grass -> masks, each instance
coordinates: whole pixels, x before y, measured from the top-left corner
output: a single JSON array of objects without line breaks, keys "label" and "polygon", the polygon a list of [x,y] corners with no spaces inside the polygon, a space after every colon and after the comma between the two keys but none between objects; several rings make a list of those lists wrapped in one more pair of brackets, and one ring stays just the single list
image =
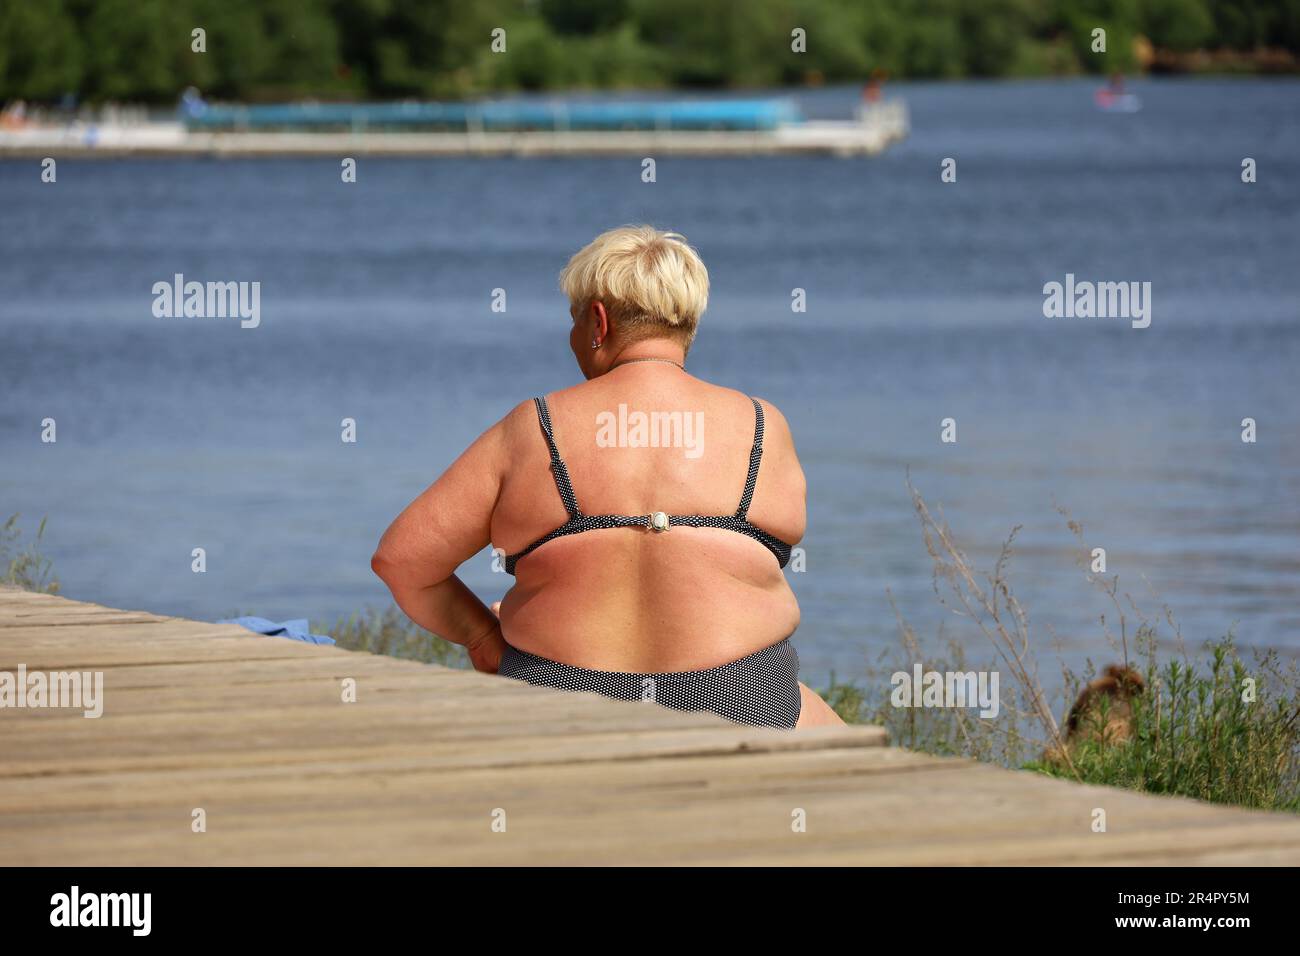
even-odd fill
[{"label": "grass", "polygon": [[0,529],[0,566],[4,571],[0,584],[14,586],[28,590],[52,594],[58,593],[60,586],[57,578],[53,576],[51,561],[40,553],[40,543],[44,535],[46,520],[42,519],[32,542],[22,546],[18,545],[23,534],[18,524],[19,514],[15,513],[8,518]]},{"label": "grass", "polygon": [[462,647],[430,633],[414,623],[393,604],[382,610],[367,609],[361,613],[340,619],[332,626],[325,627],[325,633],[334,638],[340,647],[400,658],[461,668],[469,668],[468,656]]},{"label": "grass", "polygon": [[[1207,659],[1199,665],[1173,657],[1158,668],[1153,652],[1145,674],[1149,692],[1135,698],[1132,717],[1133,737],[1127,744],[1088,739],[1075,748],[1071,758],[1079,780],[1154,793],[1183,795],[1219,803],[1300,812],[1300,734],[1296,733],[1300,704],[1294,672],[1283,672],[1274,651],[1257,658],[1249,667],[1228,637],[1207,646]],[[1029,768],[1064,776],[1065,771],[1048,760],[1030,762]]]},{"label": "grass", "polygon": [[[1017,532],[1014,528],[989,571],[975,569],[941,516],[936,516],[909,483],[925,546],[932,560],[936,595],[989,649],[990,659],[977,669],[968,664],[963,642],[950,638],[944,655],[926,655],[916,634],[899,615],[901,649],[872,662],[862,683],[833,681],[824,693],[832,707],[848,722],[871,722],[885,726],[896,744],[929,753],[960,756],[1080,781],[1248,807],[1300,812],[1300,674],[1294,662],[1285,667],[1274,650],[1244,658],[1231,634],[1205,643],[1198,656],[1190,653],[1170,609],[1155,617],[1143,614],[1130,595],[1120,593],[1118,579],[1086,573],[1087,582],[1104,592],[1112,612],[1100,618],[1102,652],[1143,675],[1146,690],[1132,699],[1131,737],[1119,741],[1096,731],[1107,724],[1106,704],[1086,716],[1078,739],[1068,740],[1054,714],[1064,713],[1097,671],[1091,659],[1080,674],[1062,666],[1061,689],[1053,699],[1043,690],[1027,614],[1016,597],[1008,576]],[[917,661],[927,671],[999,670],[1002,676],[1002,715],[986,720],[963,708],[903,708],[890,705],[890,674],[910,670]],[[1080,547],[1081,563],[1088,568],[1082,526],[1062,512]]]}]

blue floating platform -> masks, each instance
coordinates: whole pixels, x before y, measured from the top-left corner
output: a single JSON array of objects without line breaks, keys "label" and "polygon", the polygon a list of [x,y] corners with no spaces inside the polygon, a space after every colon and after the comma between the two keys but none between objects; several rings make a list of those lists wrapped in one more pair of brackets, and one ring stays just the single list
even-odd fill
[{"label": "blue floating platform", "polygon": [[785,98],[757,99],[642,101],[495,101],[475,103],[406,102],[396,103],[312,103],[251,105],[217,105],[189,102],[182,107],[182,121],[191,130],[322,130],[326,129],[500,131],[525,130],[725,130],[754,131],[771,130],[803,122],[796,103]]}]

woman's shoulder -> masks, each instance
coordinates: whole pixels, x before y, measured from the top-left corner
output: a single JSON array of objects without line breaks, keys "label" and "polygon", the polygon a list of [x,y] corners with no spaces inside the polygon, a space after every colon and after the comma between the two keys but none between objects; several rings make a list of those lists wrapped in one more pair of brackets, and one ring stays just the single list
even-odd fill
[{"label": "woman's shoulder", "polygon": [[473,445],[494,448],[501,452],[503,458],[508,458],[519,443],[528,437],[536,435],[538,428],[538,417],[534,399],[530,398],[518,402],[479,436]]},{"label": "woman's shoulder", "polygon": [[530,435],[536,432],[539,426],[539,414],[536,402],[537,397],[525,398],[516,404],[492,427],[508,440],[513,439],[526,434]]},{"label": "woman's shoulder", "polygon": [[782,443],[790,441],[790,428],[786,417],[774,403],[760,396],[729,388],[724,390],[734,396],[736,401],[751,409],[755,401],[761,406],[763,417],[765,445],[771,443]]}]

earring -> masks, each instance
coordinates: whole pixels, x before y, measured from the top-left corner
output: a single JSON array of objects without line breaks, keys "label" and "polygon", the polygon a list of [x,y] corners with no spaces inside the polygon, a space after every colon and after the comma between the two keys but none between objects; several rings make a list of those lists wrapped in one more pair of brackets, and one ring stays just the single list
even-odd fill
[{"label": "earring", "polygon": [[600,347],[600,343],[596,340],[593,339],[592,343],[592,347],[593,349],[597,349]]}]

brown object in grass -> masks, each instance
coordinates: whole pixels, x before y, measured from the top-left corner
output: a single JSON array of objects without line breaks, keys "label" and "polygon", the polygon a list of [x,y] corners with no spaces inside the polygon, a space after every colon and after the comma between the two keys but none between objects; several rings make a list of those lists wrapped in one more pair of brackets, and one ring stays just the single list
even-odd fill
[{"label": "brown object in grass", "polygon": [[[1106,667],[1101,676],[1088,683],[1081,691],[1066,720],[1065,750],[1070,753],[1083,740],[1097,741],[1108,744],[1126,742],[1133,734],[1131,699],[1145,690],[1145,681],[1140,673],[1131,667],[1112,664]],[[1058,763],[1065,762],[1059,748],[1051,747],[1044,755],[1046,760]]]}]

